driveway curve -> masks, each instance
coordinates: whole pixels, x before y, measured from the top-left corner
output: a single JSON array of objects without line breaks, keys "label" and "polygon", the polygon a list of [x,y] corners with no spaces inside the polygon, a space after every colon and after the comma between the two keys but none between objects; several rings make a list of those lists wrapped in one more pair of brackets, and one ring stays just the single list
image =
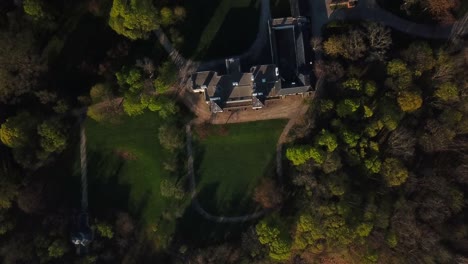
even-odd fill
[{"label": "driveway curve", "polygon": [[193,208],[202,216],[206,219],[209,220],[220,223],[239,223],[254,220],[266,214],[272,210],[266,210],[266,209],[250,214],[239,216],[219,216],[213,215],[206,211],[201,205],[197,197],[198,193],[196,189],[196,182],[194,172],[194,168],[193,163],[194,161],[192,145],[192,140],[191,123],[186,125],[186,148],[188,160],[187,165],[187,171],[190,183],[190,188],[192,203]]}]

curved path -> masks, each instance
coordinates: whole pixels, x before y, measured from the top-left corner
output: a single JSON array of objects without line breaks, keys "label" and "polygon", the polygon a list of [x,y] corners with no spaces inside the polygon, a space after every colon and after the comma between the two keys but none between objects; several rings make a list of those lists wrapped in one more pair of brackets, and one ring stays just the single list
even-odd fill
[{"label": "curved path", "polygon": [[249,221],[254,220],[266,214],[272,210],[264,210],[250,214],[239,216],[232,217],[226,216],[216,216],[209,213],[203,208],[197,198],[196,181],[195,179],[193,161],[194,161],[192,145],[192,138],[191,125],[190,123],[186,125],[186,149],[188,158],[187,167],[188,174],[190,182],[190,189],[192,201],[192,205],[196,211],[206,219],[209,220],[221,223],[236,223]]},{"label": "curved path", "polygon": [[376,0],[359,0],[357,7],[350,9],[338,9],[333,11],[332,12],[328,6],[331,0],[309,0],[311,8],[310,16],[313,18],[313,36],[321,36],[320,31],[323,25],[333,20],[344,20],[348,19],[363,20],[378,22],[402,32],[412,35],[426,38],[439,39],[448,39],[455,36],[467,34],[467,28],[468,14],[452,25],[436,25],[420,24],[406,20],[380,7],[376,2]]}]

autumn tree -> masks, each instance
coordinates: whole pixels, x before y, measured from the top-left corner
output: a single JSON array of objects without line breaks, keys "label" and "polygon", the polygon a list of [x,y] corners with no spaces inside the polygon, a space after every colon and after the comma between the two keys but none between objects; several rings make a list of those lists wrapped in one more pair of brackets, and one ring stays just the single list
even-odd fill
[{"label": "autumn tree", "polygon": [[455,19],[452,13],[455,8],[457,7],[458,1],[436,0],[427,0],[423,1],[424,6],[428,9],[429,13],[437,20],[443,23],[453,23]]},{"label": "autumn tree", "polygon": [[398,186],[404,183],[407,179],[409,174],[408,171],[404,165],[399,159],[393,158],[387,158],[383,163],[381,169],[381,173],[385,180],[387,184],[391,187]]},{"label": "autumn tree", "polygon": [[260,183],[255,189],[253,199],[258,203],[264,208],[269,209],[278,207],[282,202],[282,196],[281,191],[276,185],[273,180],[269,179],[265,179],[260,182]]},{"label": "autumn tree", "polygon": [[332,35],[324,42],[323,47],[326,54],[332,56],[332,57],[336,57],[341,54],[342,54],[344,47],[344,38],[340,36],[334,35]]},{"label": "autumn tree", "polygon": [[132,0],[128,1],[122,0],[114,0],[110,14],[109,23],[110,27],[116,31],[116,32],[133,40],[147,38],[152,31],[158,29],[158,13],[151,0]]},{"label": "autumn tree", "polygon": [[410,67],[414,68],[414,76],[421,76],[425,72],[432,70],[435,66],[436,62],[432,49],[427,42],[412,42],[408,48],[402,52],[403,59],[410,65]]},{"label": "autumn tree", "polygon": [[31,138],[31,135],[35,125],[35,122],[32,116],[29,113],[23,112],[15,116],[8,118],[5,123],[0,126],[0,139],[2,143],[11,148],[18,148],[25,147]]},{"label": "autumn tree", "polygon": [[40,76],[46,71],[47,67],[40,58],[37,44],[32,32],[28,30],[23,30],[19,32],[0,31],[0,80],[0,101],[7,103],[15,103],[20,100],[20,96],[37,90]]},{"label": "autumn tree", "polygon": [[413,91],[403,91],[399,93],[398,92],[397,101],[402,111],[407,112],[412,112],[420,108],[421,108],[423,102],[421,96],[419,92],[415,90],[411,90]]}]

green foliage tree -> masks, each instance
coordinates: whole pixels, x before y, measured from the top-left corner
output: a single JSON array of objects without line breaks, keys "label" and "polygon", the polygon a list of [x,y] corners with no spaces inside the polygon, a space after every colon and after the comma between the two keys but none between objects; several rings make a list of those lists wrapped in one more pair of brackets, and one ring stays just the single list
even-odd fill
[{"label": "green foliage tree", "polygon": [[399,93],[398,92],[397,101],[402,111],[407,112],[412,112],[420,108],[421,108],[423,101],[419,92],[414,90],[412,91],[403,91]]},{"label": "green foliage tree", "polygon": [[173,10],[172,10],[168,7],[163,7],[160,11],[160,21],[161,25],[166,26],[170,25],[174,23],[176,18],[175,18]]},{"label": "green foliage tree", "polygon": [[379,157],[374,156],[364,160],[364,165],[368,171],[372,173],[377,174],[380,172],[381,168],[381,160],[377,158]]},{"label": "green foliage tree", "polygon": [[398,186],[404,183],[407,179],[409,174],[408,171],[404,165],[399,159],[393,158],[387,158],[382,165],[381,169],[381,173],[385,180],[387,184],[391,187]]},{"label": "green foliage tree", "polygon": [[64,241],[60,239],[56,239],[51,243],[47,249],[48,251],[48,256],[51,258],[60,258],[67,253],[68,249],[67,243]]},{"label": "green foliage tree", "polygon": [[363,223],[357,226],[356,231],[357,235],[361,237],[365,237],[369,236],[373,228],[373,224],[371,223],[365,222],[367,223]]},{"label": "green foliage tree", "polygon": [[161,182],[160,187],[161,195],[164,197],[174,198],[178,200],[180,200],[184,197],[185,193],[182,187],[178,185],[175,181],[167,180],[169,179],[165,179]]},{"label": "green foliage tree", "polygon": [[396,59],[391,61],[387,64],[387,74],[391,77],[388,81],[387,79],[387,84],[392,88],[396,90],[404,90],[408,88],[411,84],[412,82],[412,75],[410,70],[408,69],[407,64],[400,60]]},{"label": "green foliage tree", "polygon": [[395,130],[398,126],[403,116],[403,115],[398,106],[388,100],[383,100],[379,102],[380,117],[379,115],[379,117],[385,128],[391,131]]},{"label": "green foliage tree", "polygon": [[362,82],[355,78],[351,78],[342,83],[343,87],[351,90],[360,91],[362,88]]},{"label": "green foliage tree", "polygon": [[345,117],[351,115],[359,109],[360,103],[358,100],[354,99],[345,99],[341,101],[340,101],[337,106],[336,108],[337,114],[340,117]]},{"label": "green foliage tree", "polygon": [[46,152],[51,153],[59,153],[63,151],[66,147],[67,139],[65,130],[61,124],[56,120],[48,120],[39,125],[37,129],[38,134],[40,137],[40,145]]},{"label": "green foliage tree", "polygon": [[455,102],[459,101],[459,92],[457,87],[454,83],[446,82],[437,87],[434,93],[435,98],[440,101],[446,103]]},{"label": "green foliage tree", "polygon": [[159,93],[164,93],[168,91],[172,85],[174,85],[177,81],[177,68],[175,64],[169,61],[167,61],[162,64],[162,66],[158,68],[158,76],[154,82],[154,86],[156,91]]},{"label": "green foliage tree", "polygon": [[26,0],[24,1],[23,2],[23,8],[25,13],[29,16],[36,20],[46,19],[48,15],[46,11],[45,12],[44,3],[40,0]]},{"label": "green foliage tree", "polygon": [[318,107],[320,112],[322,113],[326,113],[331,111],[334,107],[334,102],[331,100],[324,99],[319,101],[319,105]]},{"label": "green foliage tree", "polygon": [[158,21],[158,13],[151,0],[114,0],[110,13],[109,23],[110,27],[118,33],[133,40],[147,38],[152,31],[159,28]]},{"label": "green foliage tree", "polygon": [[360,138],[360,135],[348,129],[344,128],[339,133],[340,138],[351,148],[356,147]]},{"label": "green foliage tree", "polygon": [[108,224],[103,222],[100,222],[95,225],[97,231],[100,236],[104,238],[111,239],[114,237],[114,232],[112,226]]},{"label": "green foliage tree", "polygon": [[290,242],[283,238],[279,228],[269,225],[265,220],[261,220],[256,226],[256,233],[261,244],[266,245],[269,249],[269,256],[274,260],[279,261],[283,261],[289,259],[291,252],[291,246]]},{"label": "green foliage tree", "polygon": [[338,146],[337,139],[336,135],[335,135],[329,131],[324,129],[322,129],[322,130],[318,137],[317,136],[317,141],[318,145],[326,147],[328,152],[333,152]]},{"label": "green foliage tree", "polygon": [[317,164],[321,164],[325,161],[325,157],[323,153],[323,152],[318,149],[313,147],[301,146],[297,146],[295,147],[291,147],[286,150],[286,157],[294,164],[292,165],[298,166],[303,164],[307,162],[308,160],[313,159]]},{"label": "green foliage tree", "polygon": [[377,86],[376,86],[375,82],[369,81],[370,82],[366,82],[364,89],[365,94],[370,97],[374,96],[377,90]]},{"label": "green foliage tree", "polygon": [[158,136],[161,146],[162,146],[166,149],[172,152],[174,151],[182,148],[184,144],[183,140],[183,136],[180,130],[176,127],[172,125],[165,124],[160,127],[158,131]]}]

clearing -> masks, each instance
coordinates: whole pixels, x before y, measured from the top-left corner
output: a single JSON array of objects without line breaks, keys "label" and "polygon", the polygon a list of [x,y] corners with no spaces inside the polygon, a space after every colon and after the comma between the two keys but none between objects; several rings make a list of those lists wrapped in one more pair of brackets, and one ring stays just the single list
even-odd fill
[{"label": "clearing", "polygon": [[172,198],[164,198],[160,192],[160,184],[163,179],[174,179],[179,177],[164,169],[164,161],[175,157],[160,146],[158,135],[158,128],[163,122],[156,113],[148,112],[140,116],[134,117],[124,116],[119,124],[98,123],[90,119],[85,122],[86,126],[88,153],[89,204],[91,212],[98,214],[107,208],[127,210],[134,215],[141,223],[145,227],[153,231],[158,239],[164,240],[173,232],[175,227],[174,223],[175,214],[181,214],[189,201],[189,195],[178,201]]},{"label": "clearing", "polygon": [[262,177],[274,176],[276,165],[276,143],[287,121],[285,119],[223,125],[207,125],[196,128],[195,157],[195,171],[197,179],[197,188],[199,192],[199,200],[202,206],[209,212],[216,215],[225,214],[229,216],[235,216],[250,213],[256,209],[255,204],[252,200],[252,192]]}]

